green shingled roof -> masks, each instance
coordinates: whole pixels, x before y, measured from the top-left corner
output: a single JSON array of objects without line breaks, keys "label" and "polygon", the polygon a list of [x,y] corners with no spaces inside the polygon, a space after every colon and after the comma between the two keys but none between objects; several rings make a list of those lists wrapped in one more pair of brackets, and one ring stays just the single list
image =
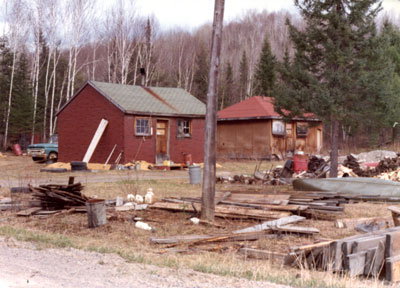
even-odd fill
[{"label": "green shingled roof", "polygon": [[165,115],[191,115],[200,116],[205,115],[206,109],[205,104],[183,89],[178,88],[145,87],[92,81],[88,82],[96,89],[121,109],[128,113],[147,113]]}]

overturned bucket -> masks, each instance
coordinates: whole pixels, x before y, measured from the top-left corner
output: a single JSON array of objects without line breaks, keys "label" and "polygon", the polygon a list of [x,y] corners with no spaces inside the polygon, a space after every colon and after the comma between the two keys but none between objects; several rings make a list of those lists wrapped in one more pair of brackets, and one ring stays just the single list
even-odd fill
[{"label": "overturned bucket", "polygon": [[190,184],[199,184],[201,181],[201,167],[198,165],[191,165],[193,166],[189,166],[189,172]]},{"label": "overturned bucket", "polygon": [[87,213],[88,215],[88,227],[90,228],[94,228],[103,225],[107,223],[106,216],[106,211],[105,200],[103,199],[91,199],[86,202]]}]

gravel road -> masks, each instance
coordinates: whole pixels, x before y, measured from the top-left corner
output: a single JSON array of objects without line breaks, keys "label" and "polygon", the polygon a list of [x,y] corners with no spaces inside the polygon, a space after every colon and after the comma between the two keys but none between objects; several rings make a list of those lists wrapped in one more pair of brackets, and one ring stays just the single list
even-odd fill
[{"label": "gravel road", "polygon": [[39,250],[31,243],[17,241],[13,239],[7,239],[0,237],[0,287],[74,287],[127,287],[144,288],[167,287],[192,288],[196,287],[201,288],[228,287],[247,288],[259,287],[268,288],[291,288],[287,286],[277,285],[265,282],[259,282],[200,273],[184,269],[159,268],[155,266],[132,263],[128,263],[118,256],[111,254],[102,254],[74,249],[51,249]]}]

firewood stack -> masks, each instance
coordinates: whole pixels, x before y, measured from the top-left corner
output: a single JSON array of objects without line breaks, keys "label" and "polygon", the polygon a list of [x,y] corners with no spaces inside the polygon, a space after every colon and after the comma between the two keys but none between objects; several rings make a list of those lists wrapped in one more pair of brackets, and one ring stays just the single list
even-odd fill
[{"label": "firewood stack", "polygon": [[355,157],[351,155],[348,155],[346,159],[343,164],[346,167],[352,169],[355,174],[362,177],[364,173],[364,172],[361,168],[359,163]]},{"label": "firewood stack", "polygon": [[400,157],[396,157],[394,158],[386,158],[380,161],[377,167],[375,168],[376,174],[379,174],[393,171],[397,170],[400,166]]},{"label": "firewood stack", "polygon": [[326,163],[324,159],[316,156],[312,156],[309,160],[308,165],[308,173],[313,173],[317,171],[318,169],[319,168]]},{"label": "firewood stack", "polygon": [[33,192],[33,198],[40,201],[40,206],[44,209],[51,210],[55,210],[68,209],[72,207],[85,206],[86,201],[90,199],[80,192],[85,188],[79,183],[75,183],[77,184],[59,185],[52,184],[46,185],[41,185],[38,187],[32,187],[30,184],[29,187],[30,191]]}]

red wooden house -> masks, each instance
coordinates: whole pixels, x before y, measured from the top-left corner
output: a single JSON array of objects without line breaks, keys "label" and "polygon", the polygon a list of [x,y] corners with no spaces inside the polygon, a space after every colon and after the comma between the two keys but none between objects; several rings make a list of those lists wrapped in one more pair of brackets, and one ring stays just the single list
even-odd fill
[{"label": "red wooden house", "polygon": [[273,99],[269,97],[254,96],[241,102],[228,107],[218,112],[217,137],[217,155],[219,158],[248,159],[269,159],[274,154],[285,156],[290,152],[301,151],[308,153],[319,153],[322,147],[322,122],[312,114],[306,114],[301,118],[295,118],[288,122],[284,122],[281,116],[274,110]]},{"label": "red wooden house", "polygon": [[171,160],[176,163],[184,163],[184,154],[191,154],[194,162],[203,162],[205,113],[206,109],[203,103],[183,89],[175,88],[146,87],[89,81],[58,111],[59,154],[58,158],[60,162],[82,161],[101,120],[105,119],[109,122],[89,162],[96,163],[104,163],[115,145],[117,146],[110,160],[111,164],[122,151],[121,164],[135,160],[143,160],[153,163],[159,163],[165,160]]}]

